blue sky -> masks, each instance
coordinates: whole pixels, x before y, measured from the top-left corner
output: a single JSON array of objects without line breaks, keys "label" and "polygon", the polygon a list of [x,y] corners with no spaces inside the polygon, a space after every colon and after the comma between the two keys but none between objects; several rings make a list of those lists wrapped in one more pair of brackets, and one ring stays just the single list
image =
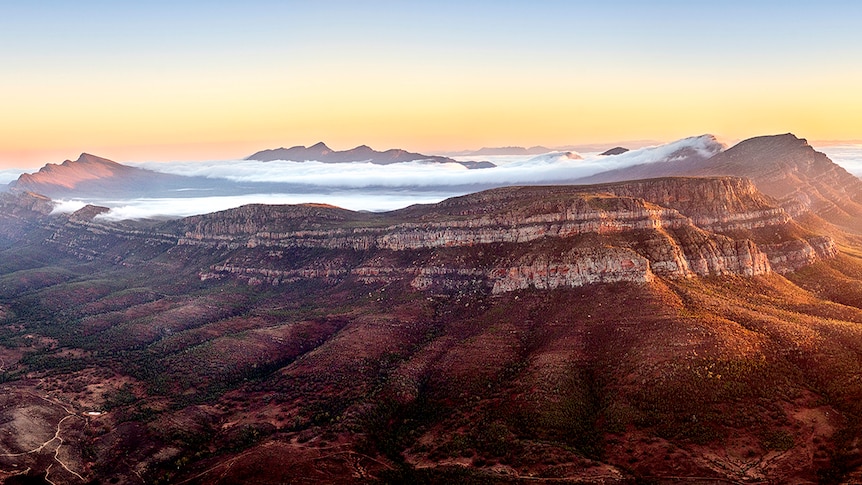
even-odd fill
[{"label": "blue sky", "polygon": [[0,128],[10,139],[0,141],[0,166],[50,153],[103,150],[127,158],[171,158],[171,149],[181,157],[235,156],[251,149],[325,141],[342,149],[358,143],[428,150],[466,148],[497,144],[564,144],[621,139],[672,139],[709,132],[732,139],[790,130],[811,138],[862,138],[862,124],[855,115],[862,107],[862,64],[861,2],[541,1],[519,2],[144,2],[41,2],[3,2],[0,23],[0,101],[7,109]]}]

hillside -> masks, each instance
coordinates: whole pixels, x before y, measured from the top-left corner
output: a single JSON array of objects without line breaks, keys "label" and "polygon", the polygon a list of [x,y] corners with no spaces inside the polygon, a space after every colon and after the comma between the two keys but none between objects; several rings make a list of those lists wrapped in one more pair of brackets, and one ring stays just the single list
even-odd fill
[{"label": "hillside", "polygon": [[690,175],[704,175],[735,174],[751,178],[761,191],[780,200],[793,211],[800,212],[809,210],[828,221],[849,229],[862,230],[862,181],[831,161],[825,154],[816,151],[806,141],[791,134],[755,138],[746,140],[690,170]]},{"label": "hillside", "polygon": [[[830,234],[812,232],[746,178],[661,178],[590,186],[507,187],[386,213],[358,213],[323,205],[275,206],[255,205],[172,221],[105,222],[94,217],[104,209],[90,206],[70,215],[51,214],[49,200],[30,194],[4,194],[0,200],[0,371],[5,393],[0,430],[1,470],[19,469],[59,484],[111,478],[115,483],[198,483],[275,482],[310,478],[319,483],[401,483],[405,482],[526,483],[528,478],[568,479],[586,483],[627,483],[664,477],[709,477],[720,480],[811,483],[851,476],[862,457],[852,441],[862,427],[862,388],[854,377],[862,354],[862,263],[853,253],[837,249]],[[48,443],[59,426],[63,447]]]},{"label": "hillside", "polygon": [[779,200],[782,206],[792,213],[799,215],[808,211],[831,223],[853,232],[859,232],[862,227],[862,181],[831,161],[827,156],[811,147],[806,141],[791,134],[756,137],[744,141],[705,160],[683,160],[644,164],[598,174],[577,181],[584,183],[595,183],[668,176],[703,176],[730,175],[750,178],[762,192]]},{"label": "hillside", "polygon": [[75,161],[67,160],[60,164],[48,163],[37,172],[30,174],[23,174],[8,186],[12,192],[32,192],[55,198],[60,198],[71,195],[82,196],[152,196],[192,187],[212,184],[204,179],[166,174],[120,164],[107,159],[84,153]]}]

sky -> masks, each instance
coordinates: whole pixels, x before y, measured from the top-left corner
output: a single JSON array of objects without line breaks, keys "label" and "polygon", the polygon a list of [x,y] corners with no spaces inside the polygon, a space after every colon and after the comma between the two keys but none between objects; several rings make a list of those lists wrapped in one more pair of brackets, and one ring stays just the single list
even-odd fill
[{"label": "sky", "polygon": [[324,142],[341,151],[364,143],[380,150],[396,147],[428,153],[494,146],[553,146],[645,140],[670,141],[709,132],[728,142],[759,135],[792,132],[811,141],[830,140],[830,144],[862,139],[862,28],[862,2],[840,1],[548,1],[245,1],[151,1],[147,2],[61,1],[20,2],[0,0],[0,169],[35,167],[91,153],[122,162],[238,159],[262,149]]}]

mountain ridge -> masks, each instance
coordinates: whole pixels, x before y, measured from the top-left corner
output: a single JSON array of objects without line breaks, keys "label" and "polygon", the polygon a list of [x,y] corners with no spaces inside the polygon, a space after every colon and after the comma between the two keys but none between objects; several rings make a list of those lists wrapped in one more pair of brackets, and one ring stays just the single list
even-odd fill
[{"label": "mountain ridge", "polygon": [[[813,213],[830,217],[829,194],[854,194],[834,167],[791,139],[786,153],[756,141],[711,162],[689,158],[691,166],[749,173],[755,178],[730,175],[650,178],[600,184],[503,187],[383,213],[355,212],[321,204],[253,205],[174,220],[109,221],[100,216],[106,209],[90,205],[72,214],[55,213],[50,198],[22,191],[0,194],[0,418],[1,479],[81,483],[274,483],[309,479],[322,483],[526,483],[541,480],[626,484],[657,481],[793,483],[855,483],[862,477],[862,380],[862,249],[837,226],[808,224]],[[63,451],[37,445],[60,439]],[[837,190],[827,193],[818,176]]]},{"label": "mountain ridge", "polygon": [[205,179],[168,174],[121,164],[108,159],[86,153],[82,153],[77,160],[67,160],[59,164],[49,163],[33,174],[24,173],[8,185],[8,189],[13,192],[30,192],[42,194],[54,198],[60,198],[72,195],[99,196],[150,196],[171,191],[208,183]]},{"label": "mountain ridge", "polygon": [[82,153],[76,161],[66,160],[60,164],[48,163],[37,172],[33,174],[23,174],[11,186],[20,190],[30,190],[45,185],[55,185],[67,189],[74,189],[79,183],[104,178],[113,178],[136,173],[140,170],[103,158],[86,153]]},{"label": "mountain ridge", "polygon": [[857,233],[862,225],[862,181],[831,161],[827,156],[811,147],[805,140],[787,132],[787,134],[762,136],[745,140],[705,160],[683,160],[639,165],[601,173],[579,179],[577,183],[597,183],[666,176],[710,176],[731,175],[751,178],[761,191],[779,200],[792,213],[798,215],[811,209],[815,214],[832,223]]},{"label": "mountain ridge", "polygon": [[[481,271],[461,264],[442,272],[415,262],[413,270],[380,269],[395,280],[409,277],[416,288],[474,286],[495,292],[532,285],[550,285],[543,278],[561,278],[557,284],[580,285],[605,281],[652,281],[653,273],[669,278],[731,274],[752,275],[792,271],[835,255],[834,243],[828,238],[818,238],[796,226],[791,217],[761,194],[747,179],[719,177],[654,179],[596,186],[531,186],[494,189],[425,206],[416,206],[386,213],[363,213],[315,204],[292,206],[251,205],[225,211],[154,224],[146,230],[97,221],[104,208],[88,207],[70,215],[46,242],[57,248],[85,258],[112,258],[108,243],[94,243],[101,239],[124,241],[121,246],[144,243],[158,246],[244,252],[246,261],[267,261],[261,252],[306,250],[331,251],[336,262],[341,252],[410,252],[441,249],[472,252],[474,247],[488,245],[541,248],[546,239],[581,248],[568,257],[537,256],[542,264],[554,266],[553,275],[533,268],[533,256],[525,259],[528,270],[497,261]],[[213,264],[200,275],[204,279],[256,274],[273,284],[305,277],[354,278],[373,269],[336,270],[330,263],[322,274],[312,266],[284,272],[275,267],[237,264],[232,259]],[[94,241],[83,253],[82,239]],[[617,239],[617,243],[601,245],[603,238]],[[508,282],[510,276],[521,283]]]},{"label": "mountain ridge", "polygon": [[335,151],[326,146],[323,142],[319,142],[311,147],[297,146],[289,148],[267,149],[255,153],[246,158],[246,160],[270,161],[279,160],[284,160],[301,162],[308,161],[315,161],[323,163],[336,163],[367,162],[380,165],[384,165],[414,161],[427,161],[435,163],[454,163],[462,165],[470,169],[493,168],[495,164],[488,162],[458,161],[448,157],[425,155],[411,152],[401,149],[391,149],[384,151],[376,151],[366,145],[361,145],[351,149],[342,151]]}]

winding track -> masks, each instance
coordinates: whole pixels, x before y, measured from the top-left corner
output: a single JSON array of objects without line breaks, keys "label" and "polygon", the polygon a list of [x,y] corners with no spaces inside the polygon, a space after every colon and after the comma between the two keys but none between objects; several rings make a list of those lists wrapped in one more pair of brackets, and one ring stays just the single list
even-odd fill
[{"label": "winding track", "polygon": [[[57,441],[58,443],[54,451],[54,461],[69,473],[75,476],[83,482],[87,480],[81,475],[73,470],[59,458],[59,452],[65,440],[61,436],[63,422],[71,418],[75,418],[84,419],[60,401],[44,396],[39,395],[30,391],[25,391],[26,393],[45,401],[52,405],[61,407],[67,414],[57,422],[55,435],[37,447],[28,451],[16,453],[6,453],[0,454],[0,457],[11,458],[18,457],[41,452],[44,449],[51,443]],[[45,471],[45,480],[54,485],[56,485],[49,477],[53,462]],[[3,391],[10,391],[10,388],[4,386]],[[26,472],[29,472],[29,467]]]}]

